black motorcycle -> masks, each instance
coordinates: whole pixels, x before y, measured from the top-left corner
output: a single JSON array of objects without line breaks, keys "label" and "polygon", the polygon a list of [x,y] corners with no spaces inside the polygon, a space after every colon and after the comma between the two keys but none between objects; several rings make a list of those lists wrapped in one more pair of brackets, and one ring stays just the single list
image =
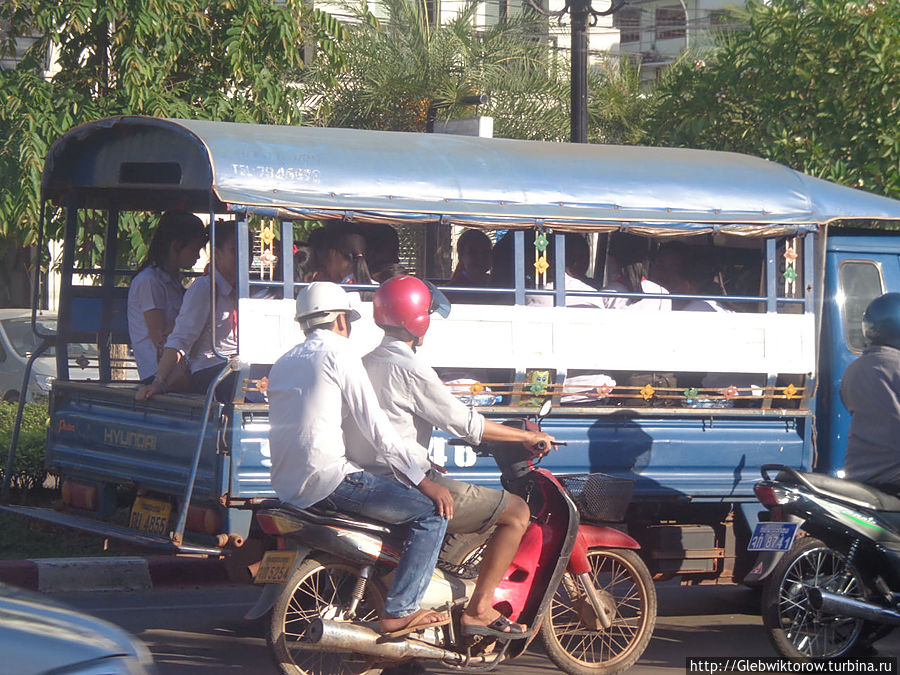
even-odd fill
[{"label": "black motorcycle", "polygon": [[771,643],[781,656],[805,659],[833,659],[866,653],[873,641],[883,637],[900,623],[900,499],[869,486],[825,475],[801,472],[783,465],[764,465],[761,470],[764,479],[754,486],[759,501],[769,509],[769,521],[757,524],[748,549],[761,552],[747,580],[762,583],[762,617]]}]

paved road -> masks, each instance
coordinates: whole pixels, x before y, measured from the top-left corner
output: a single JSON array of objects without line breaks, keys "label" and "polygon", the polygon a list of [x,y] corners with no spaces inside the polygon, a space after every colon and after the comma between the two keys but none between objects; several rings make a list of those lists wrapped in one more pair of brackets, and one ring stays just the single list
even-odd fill
[{"label": "paved road", "polygon": [[[153,651],[161,675],[209,675],[221,673],[276,674],[263,638],[263,623],[249,624],[240,619],[259,591],[247,586],[210,587],[119,593],[78,593],[60,594],[56,597],[92,614],[119,624],[141,637]],[[737,587],[708,587],[684,588],[670,583],[657,586],[660,603],[656,631],[648,649],[630,673],[634,675],[684,674],[685,656],[775,656],[761,626],[756,597],[751,591]],[[520,675],[557,672],[551,663],[538,651],[499,668],[496,672]],[[900,657],[900,635],[899,631],[879,642],[879,654]],[[430,667],[428,673],[446,675],[460,671]]]}]

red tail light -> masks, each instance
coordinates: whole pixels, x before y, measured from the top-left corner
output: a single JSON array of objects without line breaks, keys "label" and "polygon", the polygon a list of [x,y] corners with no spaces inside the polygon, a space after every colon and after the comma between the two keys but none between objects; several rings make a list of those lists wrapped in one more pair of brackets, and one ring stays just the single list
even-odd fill
[{"label": "red tail light", "polygon": [[99,492],[96,485],[84,483],[68,479],[64,481],[61,491],[63,503],[67,506],[89,511],[97,511],[99,508]]},{"label": "red tail light", "polygon": [[766,507],[770,508],[791,503],[797,499],[797,495],[791,491],[772,483],[766,482],[759,482],[754,487],[754,491],[758,500]]},{"label": "red tail light", "polygon": [[257,522],[264,533],[271,535],[283,535],[300,530],[303,526],[302,522],[273,511],[262,511],[256,514]]}]

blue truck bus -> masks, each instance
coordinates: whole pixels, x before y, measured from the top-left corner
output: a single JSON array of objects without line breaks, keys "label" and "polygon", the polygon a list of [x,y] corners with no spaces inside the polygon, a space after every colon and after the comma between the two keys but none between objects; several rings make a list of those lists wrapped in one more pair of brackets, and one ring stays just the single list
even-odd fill
[{"label": "blue truck bus", "polygon": [[[543,459],[557,475],[602,472],[635,480],[634,497],[623,526],[641,543],[643,557],[657,579],[679,578],[685,583],[732,583],[742,580],[753,560],[745,550],[759,510],[752,488],[764,463],[838,474],[849,420],[837,394],[842,370],[863,349],[860,320],[868,301],[888,290],[900,290],[900,239],[886,230],[865,229],[877,221],[900,220],[900,202],[816,179],[773,163],[737,154],[680,149],[560,144],[392,132],[253,125],[123,116],[84,124],[58,139],[47,156],[42,185],[45,217],[65,218],[58,331],[46,339],[55,346],[58,374],[51,391],[46,467],[62,481],[64,510],[2,505],[9,511],[173,552],[230,556],[252,564],[263,553],[253,515],[271,497],[265,369],[303,337],[293,320],[295,294],[305,281],[294,265],[298,234],[317,224],[341,221],[364,233],[389,224],[399,234],[401,260],[408,270],[436,282],[455,303],[448,319],[435,318],[421,352],[461,398],[495,420],[529,416],[548,397],[555,405],[543,428],[568,444]],[[118,367],[127,351],[125,301],[134,266],[123,263],[122,220],[155,217],[169,208],[238,221],[239,355],[224,367],[239,374],[226,404],[208,395],[164,394],[142,404]],[[676,240],[716,286],[699,294],[618,285],[616,252],[624,240],[637,244],[645,263]],[[464,229],[480,229],[494,240],[492,283],[484,288],[451,285],[452,241]],[[432,439],[431,456],[459,479],[492,485],[498,483],[497,469],[474,451],[437,433]],[[566,242],[574,233],[588,242],[591,256],[584,285],[574,286],[566,268]],[[99,380],[78,381],[68,344],[97,344]],[[362,354],[381,340],[365,296],[372,286],[360,286],[362,319],[352,338]],[[87,228],[105,242],[104,262],[96,269],[80,263],[77,253]],[[697,300],[721,311],[690,311]]]}]

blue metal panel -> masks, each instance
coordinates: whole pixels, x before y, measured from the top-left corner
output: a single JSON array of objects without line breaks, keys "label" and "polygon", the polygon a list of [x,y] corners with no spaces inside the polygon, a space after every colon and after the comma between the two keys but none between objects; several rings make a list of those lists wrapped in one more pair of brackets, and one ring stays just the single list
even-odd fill
[{"label": "blue metal panel", "polygon": [[230,496],[235,499],[259,497],[276,497],[275,492],[271,485],[271,459],[268,440],[268,416],[264,415],[237,412],[234,418],[230,438],[231,457],[230,476]]},{"label": "blue metal panel", "polygon": [[[600,472],[636,479],[635,499],[714,501],[755,500],[753,486],[760,478],[759,466],[768,463],[780,463],[807,470],[811,468],[811,449],[805,438],[812,419],[807,417],[683,418],[675,417],[622,418],[608,417],[567,417],[554,415],[543,422],[543,430],[568,443],[543,459],[541,464],[558,474]],[[450,477],[496,487],[499,483],[498,472],[491,458],[475,457],[464,448],[448,446],[444,449]]]},{"label": "blue metal panel", "polygon": [[846,442],[851,417],[840,399],[840,382],[846,367],[858,356],[847,347],[844,324],[845,320],[840,283],[840,266],[845,260],[872,261],[880,265],[886,291],[900,291],[900,237],[892,237],[885,233],[879,236],[830,236],[827,242],[822,336],[820,350],[820,369],[817,407],[818,415],[818,456],[816,470],[833,474],[843,466]]},{"label": "blue metal panel", "polygon": [[[79,388],[77,384],[62,383],[55,388],[47,445],[47,466],[64,474],[113,483],[130,484],[139,479],[142,487],[180,497],[184,489],[201,423],[201,408],[174,401],[170,404],[162,397],[151,406],[143,406],[138,410],[133,403],[133,389],[123,389],[120,397],[110,396],[109,390],[90,391],[90,387]],[[194,492],[195,499],[217,500],[222,493],[222,463],[216,449],[217,424],[210,424],[206,435]],[[210,414],[218,420],[221,405]]]}]

